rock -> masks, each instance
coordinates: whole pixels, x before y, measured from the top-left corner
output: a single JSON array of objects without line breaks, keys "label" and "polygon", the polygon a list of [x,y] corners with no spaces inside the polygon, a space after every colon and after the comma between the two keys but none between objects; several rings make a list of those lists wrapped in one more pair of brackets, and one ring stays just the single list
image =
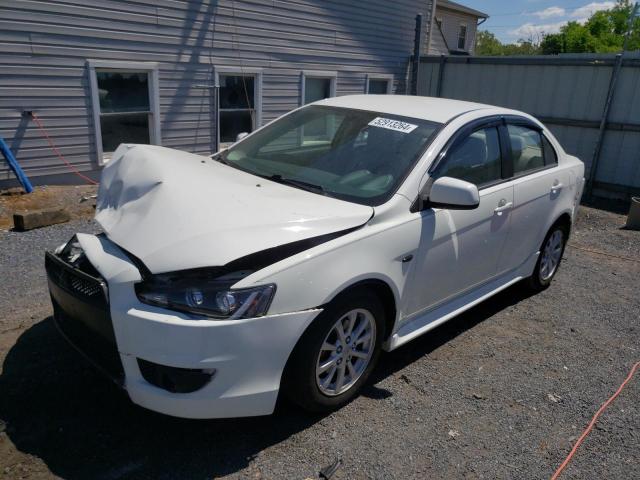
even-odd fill
[{"label": "rock", "polygon": [[56,224],[68,222],[71,219],[69,213],[63,209],[56,209],[54,210],[37,210],[26,212],[15,213],[13,216],[14,229],[18,231],[24,231]]},{"label": "rock", "polygon": [[555,403],[559,403],[561,401],[562,397],[559,396],[552,393],[548,393],[547,396],[549,400]]}]

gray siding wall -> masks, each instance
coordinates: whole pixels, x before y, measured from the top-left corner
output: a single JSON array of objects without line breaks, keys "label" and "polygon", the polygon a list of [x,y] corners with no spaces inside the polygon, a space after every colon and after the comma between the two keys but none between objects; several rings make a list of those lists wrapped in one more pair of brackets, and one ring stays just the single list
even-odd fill
[{"label": "gray siding wall", "polygon": [[[424,32],[428,32],[430,2],[422,0],[360,0],[345,2],[337,0],[240,0],[201,1],[147,0],[125,1],[103,0],[68,0],[52,2],[25,0],[13,0],[0,3],[0,134],[9,144],[27,174],[32,178],[67,173],[68,169],[55,157],[33,122],[20,115],[25,110],[34,110],[42,120],[60,151],[80,171],[98,171],[87,59],[158,63],[161,133],[162,145],[199,153],[210,153],[215,143],[216,126],[213,120],[211,91],[201,85],[212,85],[215,66],[262,68],[262,124],[300,105],[301,71],[306,70],[337,71],[337,95],[364,93],[366,74],[393,74],[395,92],[404,93],[409,59],[412,52],[416,13],[424,13]],[[14,179],[4,162],[0,162],[0,186]]]},{"label": "gray siding wall", "polygon": [[[567,152],[580,158],[590,170],[614,63],[614,55],[585,55],[568,56],[498,57],[448,57],[442,74],[441,97],[481,102],[521,110],[538,117],[552,130]],[[598,166],[595,186],[600,189],[600,194],[610,196],[640,191],[640,55],[626,54],[619,76]],[[441,59],[436,57],[422,59],[419,72],[419,95],[437,96]]]},{"label": "gray siding wall", "polygon": [[[442,19],[442,33],[450,50],[458,50],[458,37],[459,25],[462,23],[467,25],[467,31],[466,42],[464,50],[471,54],[474,54],[478,17],[440,7],[436,4],[436,9],[435,18]],[[443,41],[438,38],[437,26],[434,24],[434,29],[429,54],[435,55],[448,54]]]}]

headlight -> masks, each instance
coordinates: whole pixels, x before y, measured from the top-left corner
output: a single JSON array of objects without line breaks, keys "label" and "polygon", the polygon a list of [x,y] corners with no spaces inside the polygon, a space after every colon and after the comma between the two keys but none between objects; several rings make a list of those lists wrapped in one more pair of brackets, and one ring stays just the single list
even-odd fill
[{"label": "headlight", "polygon": [[241,279],[253,272],[241,271],[220,275],[219,269],[213,268],[154,275],[150,278],[135,285],[137,297],[143,303],[220,319],[237,319],[258,317],[266,314],[276,289],[275,284],[270,284],[252,288],[240,289],[229,288]]}]

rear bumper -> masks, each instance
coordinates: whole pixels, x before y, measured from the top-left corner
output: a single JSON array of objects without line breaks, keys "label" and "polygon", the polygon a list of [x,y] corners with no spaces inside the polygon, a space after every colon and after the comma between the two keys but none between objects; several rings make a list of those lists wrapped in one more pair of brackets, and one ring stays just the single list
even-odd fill
[{"label": "rear bumper", "polygon": [[[78,239],[92,265],[100,272],[108,288],[107,313],[82,309],[83,299],[73,294],[68,299],[49,275],[51,293],[63,333],[104,371],[104,364],[95,358],[98,347],[109,335],[108,329],[90,329],[89,316],[103,326],[110,321],[113,343],[108,342],[122,367],[122,384],[133,402],[146,408],[169,415],[188,418],[218,418],[272,414],[277,399],[281,378],[286,362],[298,339],[320,310],[316,309],[244,320],[223,321],[196,319],[180,313],[141,304],[135,295],[134,284],[141,279],[138,270],[123,252],[106,238],[79,234]],[[154,385],[154,374],[140,372],[150,362],[162,366],[206,372],[212,377],[194,392],[180,393]],[[64,319],[68,316],[88,329],[95,348],[80,346],[77,337],[72,337],[64,327]]]}]

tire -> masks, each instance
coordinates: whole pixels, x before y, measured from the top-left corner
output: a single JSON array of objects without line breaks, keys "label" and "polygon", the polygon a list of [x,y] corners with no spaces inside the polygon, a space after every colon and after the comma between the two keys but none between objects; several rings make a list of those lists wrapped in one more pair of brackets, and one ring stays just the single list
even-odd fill
[{"label": "tire", "polygon": [[[540,249],[540,254],[533,272],[526,282],[529,289],[535,292],[540,292],[549,287],[559,268],[562,258],[568,237],[569,227],[563,223],[556,223],[551,228],[545,237]],[[556,261],[547,262],[551,256]],[[561,236],[558,244],[557,236]]]},{"label": "tire", "polygon": [[[288,360],[283,379],[283,392],[290,401],[311,412],[326,412],[340,408],[356,396],[374,369],[381,351],[381,345],[385,335],[385,310],[380,299],[365,288],[348,292],[335,298],[314,321],[301,337]],[[349,346],[338,338],[338,321],[343,325],[344,340],[351,339]],[[340,389],[336,390],[341,369],[345,372],[343,378],[344,386]],[[351,326],[353,339],[348,336],[349,326]],[[370,329],[370,339],[366,340],[367,329]],[[326,349],[328,345],[335,345],[335,350]],[[363,355],[367,357],[366,364],[360,363],[364,361]],[[317,373],[323,368],[328,368],[321,373]],[[363,327],[363,333],[357,332]],[[347,367],[350,362],[352,368]]]}]

